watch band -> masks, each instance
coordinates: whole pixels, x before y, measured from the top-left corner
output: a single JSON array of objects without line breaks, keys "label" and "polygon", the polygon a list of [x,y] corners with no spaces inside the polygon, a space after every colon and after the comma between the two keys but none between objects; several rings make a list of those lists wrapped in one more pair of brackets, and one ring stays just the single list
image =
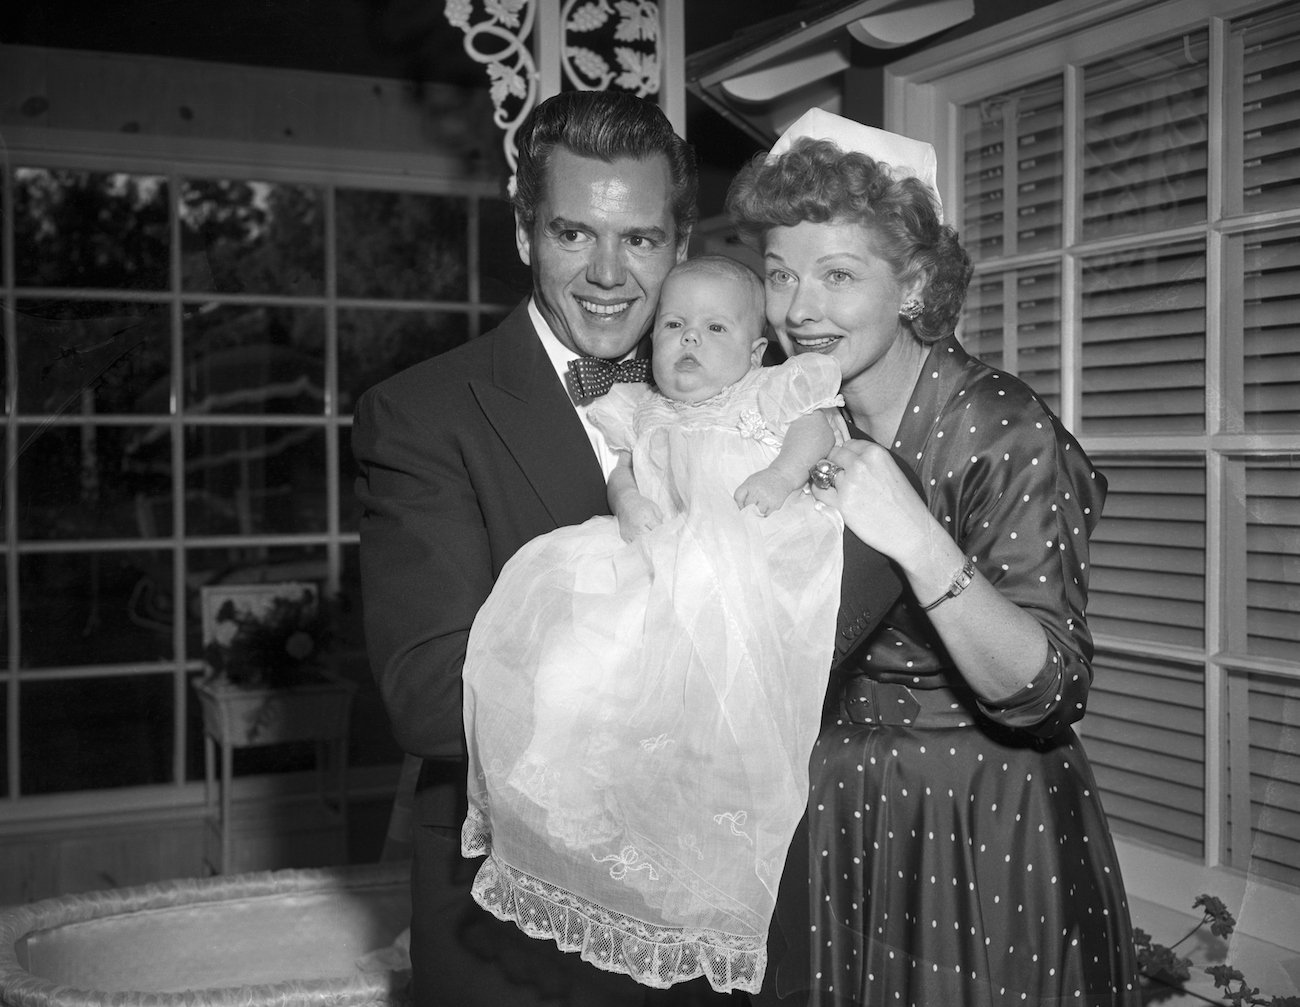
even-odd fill
[{"label": "watch band", "polygon": [[954,576],[947,591],[934,601],[927,605],[922,606],[921,610],[927,612],[935,608],[947,600],[955,597],[964,591],[972,581],[975,570],[974,560],[967,558],[960,570]]}]

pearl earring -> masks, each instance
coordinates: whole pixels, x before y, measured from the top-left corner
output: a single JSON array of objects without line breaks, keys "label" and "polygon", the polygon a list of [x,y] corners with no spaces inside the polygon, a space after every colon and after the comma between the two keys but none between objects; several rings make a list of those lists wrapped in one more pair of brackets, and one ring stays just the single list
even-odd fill
[{"label": "pearl earring", "polygon": [[900,316],[910,321],[915,321],[922,313],[924,309],[924,305],[922,301],[916,298],[909,298],[901,304],[899,311]]}]

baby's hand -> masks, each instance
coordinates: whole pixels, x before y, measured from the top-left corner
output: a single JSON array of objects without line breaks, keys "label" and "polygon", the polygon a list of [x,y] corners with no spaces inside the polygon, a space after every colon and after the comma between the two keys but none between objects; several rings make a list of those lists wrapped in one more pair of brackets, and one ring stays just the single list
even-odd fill
[{"label": "baby's hand", "polygon": [[658,506],[647,497],[639,494],[629,494],[619,503],[618,522],[620,534],[623,540],[629,542],[657,527],[662,523],[662,514]]},{"label": "baby's hand", "polygon": [[790,493],[786,479],[769,467],[751,475],[735,491],[734,498],[741,509],[753,504],[761,516],[765,516],[781,508]]}]

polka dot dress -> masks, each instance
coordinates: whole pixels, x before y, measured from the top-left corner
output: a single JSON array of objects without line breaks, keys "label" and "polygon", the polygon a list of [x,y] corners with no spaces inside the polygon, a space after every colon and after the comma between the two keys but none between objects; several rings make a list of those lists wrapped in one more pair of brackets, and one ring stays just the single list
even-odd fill
[{"label": "polka dot dress", "polygon": [[825,1005],[1136,1005],[1139,1001],[1131,929],[1123,884],[1088,760],[1069,725],[1083,715],[1090,678],[1091,642],[1084,619],[1088,533],[1099,517],[1106,484],[1078,445],[1025,385],[970,358],[951,336],[933,347],[893,447],[919,474],[932,512],[997,589],[1040,619],[1050,644],[1035,681],[997,709],[982,704],[966,689],[914,599],[901,601],[837,686],[839,702],[825,723],[811,761],[813,789],[809,811],[811,1003]]}]

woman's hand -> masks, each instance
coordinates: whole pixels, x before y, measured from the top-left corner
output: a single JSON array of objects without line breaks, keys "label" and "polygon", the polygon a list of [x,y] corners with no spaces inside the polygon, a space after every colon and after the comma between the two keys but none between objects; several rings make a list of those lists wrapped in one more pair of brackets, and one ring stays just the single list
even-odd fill
[{"label": "woman's hand", "polygon": [[900,564],[905,570],[913,565],[934,534],[949,538],[933,519],[926,505],[888,451],[871,441],[854,440],[833,449],[827,458],[844,470],[836,475],[833,487],[827,489],[811,488],[818,501],[840,511],[848,528],[862,541]]},{"label": "woman's hand", "polygon": [[[959,546],[930,513],[927,506],[888,451],[874,442],[852,441],[833,450],[827,459],[842,468],[830,489],[811,488],[818,501],[839,509],[849,530],[902,567],[916,599],[923,604],[941,598],[966,560]],[[983,700],[996,704],[1010,697],[1031,681],[1047,659],[1047,636],[1037,621],[1002,595],[977,571],[967,589],[931,608],[927,615],[967,682]]]}]

